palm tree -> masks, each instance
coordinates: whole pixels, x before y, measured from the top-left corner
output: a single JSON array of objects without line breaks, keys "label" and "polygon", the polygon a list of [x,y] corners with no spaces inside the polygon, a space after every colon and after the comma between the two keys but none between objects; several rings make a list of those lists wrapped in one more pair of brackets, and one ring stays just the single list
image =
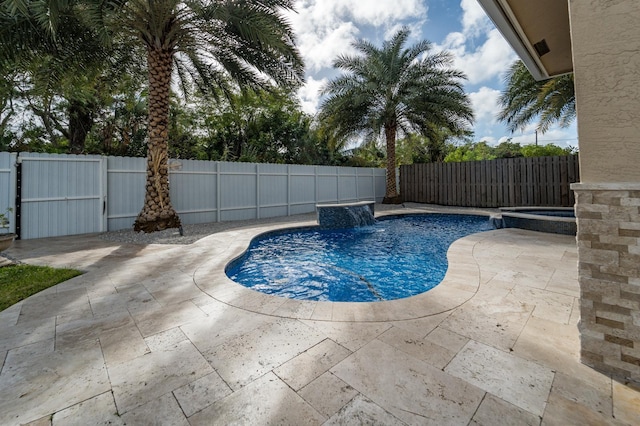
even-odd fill
[{"label": "palm tree", "polygon": [[469,99],[463,91],[462,82],[465,78],[464,73],[452,68],[452,56],[445,52],[431,54],[431,42],[421,41],[408,48],[403,48],[411,32],[403,27],[379,48],[364,40],[356,41],[353,46],[359,54],[339,56],[334,62],[334,67],[344,70],[344,74],[329,82],[322,91],[327,97],[321,105],[320,119],[331,123],[339,137],[358,137],[366,142],[378,138],[383,134],[386,142],[387,164],[386,192],[384,202],[389,203],[400,202],[397,190],[395,170],[396,165],[395,150],[396,137],[400,134],[420,133],[433,139],[437,133],[445,129],[456,135],[464,133],[474,119]]},{"label": "palm tree", "polygon": [[185,92],[191,84],[206,93],[215,94],[221,92],[229,95],[234,88],[230,81],[241,87],[266,88],[274,84],[294,87],[302,81],[303,64],[295,45],[290,24],[282,17],[282,12],[293,8],[293,0],[193,0],[189,1],[169,0],[118,0],[107,4],[113,8],[112,13],[105,13],[105,20],[112,31],[123,31],[138,38],[145,47],[149,79],[148,104],[148,145],[146,193],[143,207],[134,224],[134,230],[148,232],[181,226],[180,220],[170,202],[168,172],[168,137],[169,109],[172,75],[175,70]]},{"label": "palm tree", "polygon": [[557,123],[562,127],[567,127],[572,123],[576,116],[575,92],[573,74],[569,74],[557,77],[544,81],[536,81],[531,75],[522,61],[517,60],[511,66],[505,77],[505,83],[506,87],[499,98],[499,102],[502,108],[498,116],[499,120],[507,124],[508,128],[511,132],[523,128],[532,121],[539,117],[537,130],[544,134],[553,124]]},{"label": "palm tree", "polygon": [[[263,89],[276,85],[294,87],[302,81],[303,63],[295,46],[291,28],[282,15],[283,11],[292,10],[293,0],[193,0],[187,1],[167,0],[12,0],[0,3],[0,22],[4,23],[0,31],[0,58],[7,58],[15,53],[33,52],[35,57],[45,48],[55,50],[78,44],[84,46],[89,42],[125,45],[135,39],[145,48],[148,74],[148,146],[146,195],[143,207],[134,224],[134,230],[148,232],[181,226],[180,221],[170,202],[168,172],[168,143],[169,103],[173,70],[175,70],[185,94],[192,85],[204,92],[216,96],[220,93],[229,96],[237,87]],[[83,24],[77,33],[68,31],[69,17],[74,17],[73,23]],[[83,118],[83,110],[75,108],[71,118]],[[44,35],[34,39],[29,25]],[[25,30],[16,32],[16,15]],[[81,52],[104,52],[97,48],[88,48]],[[69,38],[63,43],[59,43],[61,33]],[[65,51],[78,51],[74,48]]]}]

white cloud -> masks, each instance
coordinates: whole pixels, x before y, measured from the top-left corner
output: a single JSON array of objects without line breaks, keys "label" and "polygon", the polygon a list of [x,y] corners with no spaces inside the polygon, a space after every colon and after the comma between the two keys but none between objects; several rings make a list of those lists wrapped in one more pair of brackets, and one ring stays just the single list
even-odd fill
[{"label": "white cloud", "polygon": [[304,32],[299,35],[298,42],[298,46],[305,62],[306,66],[312,71],[316,72],[324,68],[331,67],[337,56],[353,52],[352,44],[355,40],[359,30],[350,22],[344,22],[333,26],[321,28],[317,28],[315,32]]},{"label": "white cloud", "polygon": [[317,112],[317,109],[320,102],[320,89],[327,83],[327,79],[325,78],[316,81],[313,77],[309,77],[303,87],[298,92],[298,96],[300,100],[302,109],[306,113],[313,115]]},{"label": "white cloud", "polygon": [[[422,1],[418,0],[396,0],[392,1],[370,0],[362,0],[358,1],[346,0],[333,0],[338,6],[339,10],[347,15],[353,16],[353,19],[358,23],[366,24],[376,26],[381,26],[395,21],[426,16],[427,9]],[[322,2],[322,0],[317,1]]]},{"label": "white cloud", "polygon": [[491,27],[490,21],[489,19],[477,0],[461,0],[460,6],[463,11],[462,21],[463,27],[463,33],[475,36],[481,35],[483,33],[488,31]]},{"label": "white cloud", "polygon": [[476,0],[461,0],[460,5],[462,12],[461,19],[462,31],[449,33],[441,45],[437,45],[436,49],[450,51],[454,56],[454,66],[467,74],[469,84],[473,85],[485,83],[494,80],[504,72],[516,58],[515,53],[486,15],[484,11]]},{"label": "white cloud", "polygon": [[500,95],[500,91],[498,90],[483,86],[478,91],[468,94],[472,104],[476,121],[494,124],[497,122],[496,117],[500,110],[498,102],[498,98]]},{"label": "white cloud", "polygon": [[297,0],[295,8],[299,15],[309,17],[316,23],[321,22],[325,23],[337,20],[344,21],[350,20],[360,24],[376,26],[387,25],[391,22],[412,18],[426,17],[427,9],[422,0],[396,0],[392,2],[377,0],[361,0],[357,2],[350,0]]},{"label": "white cloud", "polygon": [[486,41],[477,49],[469,51],[469,37],[463,33],[455,32],[449,34],[442,45],[437,48],[450,51],[454,56],[454,66],[467,74],[469,84],[477,84],[490,81],[504,73],[516,58],[516,56],[512,49],[496,29],[492,29],[488,32]]},{"label": "white cloud", "polygon": [[288,17],[297,36],[298,46],[307,66],[311,72],[316,72],[322,69],[331,67],[333,60],[339,55],[353,52],[351,45],[359,36],[361,26],[367,26],[392,28],[409,19],[422,21],[426,19],[427,9],[422,0],[396,0],[392,2],[377,0],[363,0],[356,2],[349,0],[298,0],[295,5],[296,13],[289,13]]}]

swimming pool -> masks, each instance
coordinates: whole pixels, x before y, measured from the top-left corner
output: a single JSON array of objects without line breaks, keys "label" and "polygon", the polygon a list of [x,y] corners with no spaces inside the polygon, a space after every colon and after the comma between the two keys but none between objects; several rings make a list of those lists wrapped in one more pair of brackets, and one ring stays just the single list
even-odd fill
[{"label": "swimming pool", "polygon": [[446,255],[447,249],[455,240],[474,233],[492,229],[488,218],[483,216],[447,214],[424,214],[382,217],[373,226],[336,230],[324,230],[313,228],[279,231],[264,234],[254,239],[245,253],[226,267],[227,277],[245,286],[264,293],[301,300],[367,302],[398,299],[423,293],[439,284],[444,277],[448,266]]}]

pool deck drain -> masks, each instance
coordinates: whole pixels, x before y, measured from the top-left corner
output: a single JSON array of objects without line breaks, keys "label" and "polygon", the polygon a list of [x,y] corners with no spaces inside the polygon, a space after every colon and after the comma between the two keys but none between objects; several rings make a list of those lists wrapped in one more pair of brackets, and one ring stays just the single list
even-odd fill
[{"label": "pool deck drain", "polygon": [[218,233],[187,246],[137,245],[106,242],[94,235],[18,241],[8,254],[25,263],[79,268],[88,272],[29,298],[0,313],[0,424],[156,424],[343,424],[362,423],[401,424],[634,424],[640,416],[640,393],[579,363],[577,259],[574,237],[506,229],[467,236],[453,244],[448,252],[450,269],[443,283],[423,295],[389,302],[355,303],[305,302],[264,295],[231,282],[224,274],[225,263],[242,252],[253,235],[264,230],[307,223],[293,222],[269,226],[259,223]]}]

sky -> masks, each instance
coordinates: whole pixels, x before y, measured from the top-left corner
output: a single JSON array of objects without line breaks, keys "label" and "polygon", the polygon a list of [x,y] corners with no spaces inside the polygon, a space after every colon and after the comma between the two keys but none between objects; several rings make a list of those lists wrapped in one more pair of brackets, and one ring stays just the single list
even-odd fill
[{"label": "sky", "polygon": [[[471,100],[475,115],[474,132],[474,141],[484,140],[495,145],[509,138],[524,145],[535,143],[535,122],[523,130],[512,133],[495,118],[499,110],[497,100],[504,87],[504,73],[517,57],[476,0],[296,0],[296,13],[287,14],[297,37],[297,43],[306,65],[306,83],[299,93],[303,109],[310,114],[315,114],[321,101],[320,90],[326,82],[340,74],[331,66],[338,55],[356,53],[351,44],[357,39],[366,39],[379,46],[402,26],[408,26],[412,31],[407,46],[426,39],[433,44],[432,53],[445,50],[454,55],[454,67],[464,72],[467,76],[465,90]],[[577,132],[575,124],[565,129],[554,127],[537,137],[540,145],[551,143],[563,146],[577,146]]]}]

